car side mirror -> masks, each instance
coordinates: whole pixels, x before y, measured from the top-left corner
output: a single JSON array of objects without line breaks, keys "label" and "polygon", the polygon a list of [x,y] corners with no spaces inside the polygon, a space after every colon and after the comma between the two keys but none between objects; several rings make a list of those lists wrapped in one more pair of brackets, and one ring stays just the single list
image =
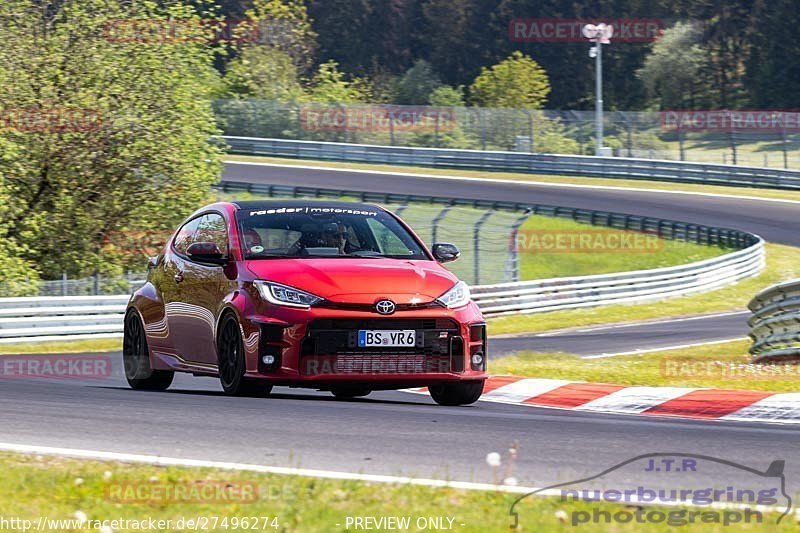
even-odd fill
[{"label": "car side mirror", "polygon": [[216,243],[210,242],[198,242],[190,245],[187,250],[187,254],[189,258],[198,262],[215,264],[218,265],[224,265],[229,261],[220,250]]},{"label": "car side mirror", "polygon": [[434,243],[432,249],[432,253],[437,262],[443,263],[455,261],[460,257],[460,250],[456,245],[449,243]]}]

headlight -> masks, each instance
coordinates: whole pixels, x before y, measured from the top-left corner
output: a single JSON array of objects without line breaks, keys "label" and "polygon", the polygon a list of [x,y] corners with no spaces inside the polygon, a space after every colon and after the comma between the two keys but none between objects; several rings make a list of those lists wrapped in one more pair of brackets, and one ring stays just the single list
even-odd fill
[{"label": "headlight", "polygon": [[458,281],[452,288],[436,299],[436,301],[448,308],[457,308],[466,305],[470,300],[470,292],[469,287],[464,281]]},{"label": "headlight", "polygon": [[292,307],[307,308],[323,300],[322,298],[307,292],[288,286],[273,282],[272,281],[254,281],[254,284],[263,298],[272,304]]}]

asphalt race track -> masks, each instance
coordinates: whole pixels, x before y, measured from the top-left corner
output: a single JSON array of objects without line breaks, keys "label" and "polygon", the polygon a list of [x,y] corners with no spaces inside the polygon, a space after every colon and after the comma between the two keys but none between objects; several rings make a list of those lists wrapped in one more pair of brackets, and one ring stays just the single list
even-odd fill
[{"label": "asphalt race track", "polygon": [[[487,452],[503,452],[516,439],[520,444],[519,460],[514,473],[520,484],[539,487],[595,473],[637,455],[654,452],[706,454],[763,470],[774,460],[786,459],[787,491],[800,491],[800,454],[796,445],[798,430],[779,425],[599,414],[480,402],[470,407],[448,408],[435,406],[428,396],[401,392],[377,392],[362,400],[340,401],[325,393],[279,388],[267,399],[224,397],[217,380],[178,375],[171,389],[163,393],[129,391],[120,372],[120,355],[114,354],[115,370],[109,379],[44,381],[0,379],[0,421],[0,442],[98,450],[378,474],[404,475],[490,483],[491,475],[485,460]],[[773,242],[800,245],[794,221],[800,220],[800,204],[649,192],[474,181],[462,181],[228,163],[224,179],[263,183],[532,202],[627,212],[750,230]],[[564,350],[588,355],[743,336],[743,314],[694,321],[630,326],[625,328],[569,331],[554,336],[492,340],[494,347],[512,350],[522,345],[541,350]],[[734,484],[746,474],[737,469],[715,478],[715,482]]]},{"label": "asphalt race track", "polygon": [[746,337],[748,332],[747,319],[750,315],[747,310],[732,313],[703,315],[668,321],[652,321],[620,325],[596,326],[532,335],[528,334],[491,337],[490,357],[497,357],[527,350],[546,352],[560,352],[577,354],[587,357],[597,357],[627,354],[639,350],[643,351],[676,347],[711,341],[736,339]]},{"label": "asphalt race track", "polygon": [[[539,487],[595,473],[640,454],[656,452],[706,454],[764,470],[774,459],[786,459],[786,477],[790,493],[800,489],[800,462],[797,451],[797,430],[779,426],[595,414],[481,402],[469,407],[447,408],[434,405],[428,396],[401,392],[379,392],[361,400],[339,401],[327,393],[281,388],[268,398],[233,398],[224,396],[216,379],[178,375],[171,389],[163,393],[131,391],[121,375],[121,354],[113,354],[114,368],[111,378],[94,380],[0,380],[0,421],[0,442],[143,454],[375,474],[402,475],[489,483],[492,479],[484,458],[489,451],[503,452],[516,439],[520,444],[519,461],[514,473],[521,485]],[[716,483],[745,482],[750,474],[728,469]]]}]

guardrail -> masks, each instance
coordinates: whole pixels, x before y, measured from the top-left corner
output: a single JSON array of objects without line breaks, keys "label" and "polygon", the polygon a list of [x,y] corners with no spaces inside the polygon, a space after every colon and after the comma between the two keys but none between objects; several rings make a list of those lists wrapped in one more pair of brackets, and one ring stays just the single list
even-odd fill
[{"label": "guardrail", "polygon": [[[645,232],[669,239],[677,239],[703,244],[733,247],[737,250],[714,258],[674,267],[598,275],[550,279],[472,286],[473,299],[487,316],[543,312],[603,305],[640,302],[710,290],[757,274],[765,266],[764,243],[760,237],[743,231],[642,216],[563,207],[509,202],[346,191],[304,187],[273,186],[232,182],[223,182],[216,186],[223,191],[244,191],[271,196],[310,197],[358,197],[363,201],[384,203],[429,202],[507,210],[524,213],[566,218],[594,225]],[[0,343],[95,337],[116,337],[121,336],[127,295],[113,296],[7,298],[0,300]],[[513,246],[509,253],[517,253]],[[511,242],[517,242],[512,233]]]},{"label": "guardrail", "polygon": [[472,289],[473,299],[486,315],[493,316],[542,312],[595,306],[649,301],[711,290],[757,274],[764,266],[763,242],[759,241],[748,248],[714,258],[680,266],[603,275],[559,278],[476,287]]},{"label": "guardrail", "polygon": [[748,306],[753,314],[748,322],[750,329],[749,335],[753,341],[750,351],[754,363],[763,362],[777,362],[796,361],[800,360],[800,280],[794,280],[769,287],[763,290],[752,299]]},{"label": "guardrail", "polygon": [[130,295],[112,295],[106,296],[49,297],[20,297],[0,299],[0,344],[16,342],[74,339],[114,337],[121,337],[123,330],[123,318]]},{"label": "guardrail", "polygon": [[367,145],[327,142],[224,136],[231,153],[237,154],[335,161],[407,165],[447,168],[614,178],[635,179],[796,190],[800,189],[800,171],[757,167],[745,167],[660,160],[612,157],[580,156],[523,153],[519,152],[487,151]]}]

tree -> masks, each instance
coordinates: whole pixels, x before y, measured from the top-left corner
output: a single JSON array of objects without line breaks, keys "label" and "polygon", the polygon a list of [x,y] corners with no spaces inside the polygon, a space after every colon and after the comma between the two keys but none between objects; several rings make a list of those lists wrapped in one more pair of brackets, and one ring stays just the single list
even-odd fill
[{"label": "tree", "polygon": [[413,45],[417,56],[424,58],[433,64],[446,82],[452,84],[461,83],[475,75],[476,70],[471,68],[475,60],[475,51],[465,36],[469,34],[470,13],[469,8],[472,0],[425,0],[420,7],[420,21],[413,33]]},{"label": "tree", "polygon": [[236,97],[252,98],[285,102],[296,100],[302,97],[303,89],[299,80],[296,66],[288,54],[276,48],[260,46],[253,46],[245,49],[229,63],[225,77],[228,95]]},{"label": "tree", "polygon": [[441,86],[441,82],[430,64],[426,61],[421,59],[416,61],[412,67],[402,76],[397,81],[395,91],[395,103],[405,105],[425,105],[430,103],[429,99],[431,94],[437,87]]},{"label": "tree", "polygon": [[702,69],[704,64],[705,52],[700,44],[701,30],[692,23],[679,23],[665,31],[661,39],[652,45],[652,51],[646,58],[642,67],[637,72],[637,77],[642,80],[651,98],[655,98],[661,109],[670,109],[693,108],[699,103],[700,89],[703,85]]},{"label": "tree", "polygon": [[745,79],[752,104],[757,107],[765,108],[792,109],[797,107],[797,96],[800,92],[800,42],[795,34],[798,17],[797,6],[795,0],[756,0],[753,8],[752,23],[749,28],[751,39],[750,53],[747,55]]},{"label": "tree", "polygon": [[[112,234],[137,230],[156,231],[171,228],[209,197],[209,186],[219,178],[221,151],[211,140],[217,132],[209,98],[220,82],[212,67],[213,53],[205,43],[162,40],[150,34],[131,34],[119,26],[121,21],[146,20],[158,25],[168,20],[193,21],[198,29],[201,14],[182,4],[129,3],[112,0],[66,1],[43,8],[37,0],[12,0],[0,3],[0,80],[4,86],[0,99],[6,127],[0,133],[4,157],[0,158],[1,195],[15,198],[6,206],[0,231],[0,240],[51,279],[65,272],[72,276],[119,272],[128,254],[105,246]],[[143,258],[138,256],[136,266],[143,269]]]},{"label": "tree", "polygon": [[247,15],[258,27],[259,45],[279,50],[288,55],[301,72],[308,70],[313,63],[317,35],[312,26],[305,3],[301,0],[254,0],[252,9],[247,11]]},{"label": "tree", "polygon": [[319,50],[319,62],[335,60],[344,71],[362,74],[366,73],[371,64],[370,58],[372,54],[371,43],[363,36],[373,29],[370,25],[371,0],[308,0],[308,10],[312,20],[313,27],[318,34]]},{"label": "tree", "polygon": [[500,107],[541,109],[547,100],[550,89],[548,77],[546,73],[536,61],[516,50],[510,57],[489,68],[483,68],[480,75],[475,79],[469,90],[471,99],[475,104],[484,107]]},{"label": "tree", "polygon": [[368,80],[356,77],[349,78],[338,69],[338,64],[334,61],[329,61],[320,65],[312,80],[312,84],[310,92],[310,99],[315,102],[328,103],[343,103],[341,104],[364,102],[368,101],[371,93]]},{"label": "tree", "polygon": [[463,107],[465,104],[464,99],[463,88],[462,86],[454,87],[444,85],[438,87],[432,91],[429,97],[430,104],[434,106],[457,107]]}]

